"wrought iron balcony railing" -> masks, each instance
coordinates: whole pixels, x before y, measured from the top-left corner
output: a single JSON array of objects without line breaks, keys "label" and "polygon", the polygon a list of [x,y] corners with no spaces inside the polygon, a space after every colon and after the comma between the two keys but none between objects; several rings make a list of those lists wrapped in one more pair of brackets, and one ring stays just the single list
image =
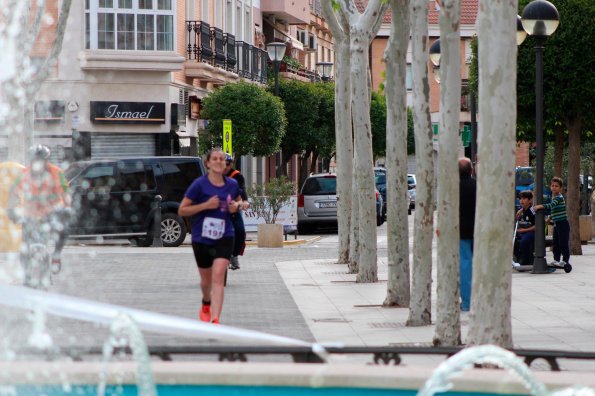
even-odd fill
[{"label": "wrought iron balcony railing", "polygon": [[187,39],[187,59],[206,63],[229,71],[237,74],[241,77],[264,83],[263,84],[267,82],[266,61],[266,51],[260,49],[242,41],[236,41],[234,35],[224,32],[221,28],[211,27],[208,23],[201,21],[186,21]]}]

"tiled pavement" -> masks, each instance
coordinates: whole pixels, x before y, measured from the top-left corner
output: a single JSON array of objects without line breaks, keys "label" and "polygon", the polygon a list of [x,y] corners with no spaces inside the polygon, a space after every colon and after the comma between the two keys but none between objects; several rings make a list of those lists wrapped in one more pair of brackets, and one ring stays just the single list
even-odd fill
[{"label": "tiled pavement", "polygon": [[[249,248],[242,260],[242,269],[229,274],[223,320],[225,324],[311,341],[341,343],[348,345],[428,345],[433,338],[434,326],[411,328],[404,326],[408,310],[380,307],[386,292],[386,237],[379,228],[379,282],[372,284],[356,284],[354,275],[347,274],[345,266],[335,264],[337,235],[326,235],[312,243],[278,249],[263,249]],[[196,270],[189,246],[177,248],[136,248],[128,246],[91,246],[71,245],[65,249],[64,268],[51,290],[85,298],[192,318],[196,317],[200,299]],[[569,275],[559,271],[549,275],[534,275],[527,273],[513,273],[513,337],[515,346],[520,348],[561,349],[579,351],[595,351],[595,245],[584,245],[584,256],[572,256],[573,270]],[[53,318],[50,323],[55,341],[62,346],[102,345],[108,331],[85,323]],[[197,341],[152,334],[146,334],[149,345],[190,345]],[[13,326],[25,319],[5,309],[0,309],[0,318],[8,314]],[[418,358],[407,361],[435,364],[443,358]],[[470,314],[465,313],[462,317],[464,337]],[[357,357],[337,357],[338,361],[359,361]],[[4,253],[0,258],[3,267],[10,264]],[[584,367],[595,370],[591,364]]]},{"label": "tiled pavement", "polygon": [[[348,345],[431,345],[435,326],[419,327],[408,327],[404,325],[408,315],[408,309],[380,307],[386,295],[387,264],[386,257],[379,257],[379,282],[371,284],[359,284],[355,282],[355,275],[347,274],[345,266],[337,265],[334,260],[295,260],[277,263],[277,267],[315,338],[320,342],[335,342],[339,340]],[[547,349],[595,352],[595,244],[583,245],[583,256],[571,256],[573,271],[567,274],[561,271],[545,275],[535,275],[528,273],[513,273],[512,311],[513,341],[516,348]],[[461,322],[464,342],[471,313],[462,313]],[[583,363],[567,362],[573,367],[587,367]],[[433,316],[435,319],[435,284],[434,280],[433,301]],[[587,366],[595,371],[595,361]],[[548,251],[548,261],[552,259]],[[434,249],[434,265],[436,259]]]}]

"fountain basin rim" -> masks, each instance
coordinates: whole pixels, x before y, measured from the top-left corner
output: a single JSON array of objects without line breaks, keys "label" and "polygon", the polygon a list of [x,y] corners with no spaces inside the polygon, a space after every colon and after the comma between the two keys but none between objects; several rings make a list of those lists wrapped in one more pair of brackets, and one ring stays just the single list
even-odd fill
[{"label": "fountain basin rim", "polygon": [[[188,385],[217,385],[322,387],[373,388],[411,390],[418,390],[430,376],[435,367],[407,366],[381,366],[333,363],[329,364],[237,362],[172,362],[152,361],[151,366],[156,384],[171,385],[181,384]],[[0,382],[6,385],[59,385],[66,381],[72,385],[95,384],[102,367],[101,362],[29,362],[0,362]],[[452,380],[453,391],[494,394],[529,394],[516,375],[503,370],[493,369],[468,369]],[[587,372],[548,372],[534,372],[537,379],[543,382],[550,390],[577,385],[595,387],[595,376]],[[135,373],[136,363],[124,361],[109,364],[107,383],[136,385]]]}]

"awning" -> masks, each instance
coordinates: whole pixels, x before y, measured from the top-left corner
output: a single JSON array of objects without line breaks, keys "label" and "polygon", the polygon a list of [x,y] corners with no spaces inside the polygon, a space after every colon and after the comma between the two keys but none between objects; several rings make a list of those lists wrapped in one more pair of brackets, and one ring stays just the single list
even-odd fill
[{"label": "awning", "polygon": [[293,37],[284,32],[279,30],[275,25],[275,24],[266,19],[264,19],[264,23],[265,22],[273,28],[274,32],[274,37],[277,39],[284,40],[287,44],[287,42],[291,43],[292,48],[297,49],[304,51],[304,47],[303,43],[296,38]]},{"label": "awning", "polygon": [[290,41],[293,48],[298,49],[302,51],[304,50],[304,47],[302,42],[290,36],[286,36]]}]

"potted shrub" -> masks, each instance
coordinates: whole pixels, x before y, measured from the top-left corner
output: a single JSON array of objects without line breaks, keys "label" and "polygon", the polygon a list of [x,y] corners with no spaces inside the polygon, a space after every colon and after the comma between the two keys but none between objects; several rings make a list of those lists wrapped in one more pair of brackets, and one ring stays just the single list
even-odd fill
[{"label": "potted shrub", "polygon": [[268,183],[261,185],[256,184],[248,188],[248,194],[251,199],[251,210],[259,216],[264,219],[265,223],[258,225],[258,247],[283,247],[283,224],[274,224],[282,207],[289,202],[293,193],[295,188],[294,183],[283,176],[283,177],[271,179]]}]

